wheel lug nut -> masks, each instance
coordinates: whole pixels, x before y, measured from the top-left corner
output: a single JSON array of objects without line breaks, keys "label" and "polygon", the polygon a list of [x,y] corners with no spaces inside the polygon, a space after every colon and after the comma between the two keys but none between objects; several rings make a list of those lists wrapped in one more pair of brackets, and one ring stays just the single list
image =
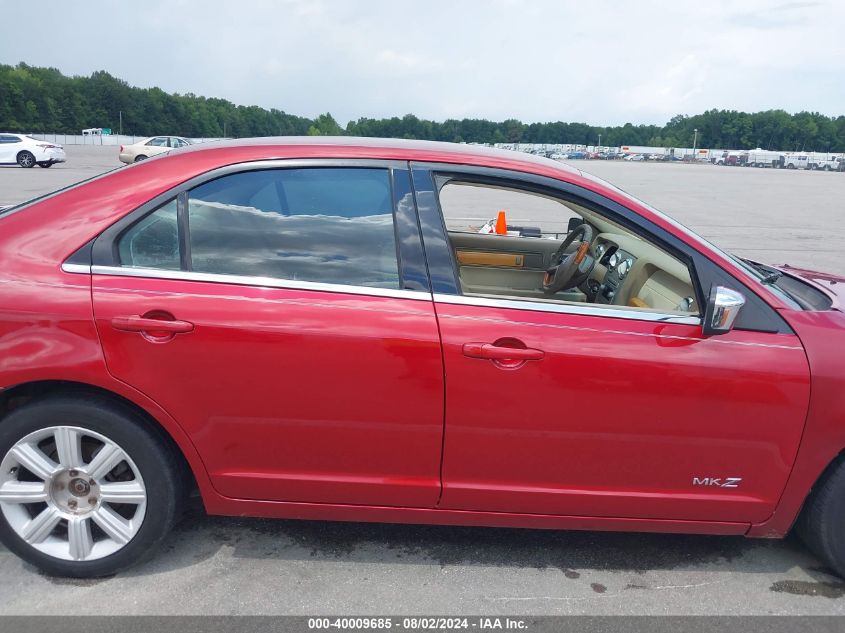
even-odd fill
[{"label": "wheel lug nut", "polygon": [[89,479],[89,485],[94,486],[92,485],[96,485],[96,483],[94,479]]},{"label": "wheel lug nut", "polygon": [[90,497],[88,500],[89,505],[95,505],[97,502],[97,498],[95,497]]},{"label": "wheel lug nut", "polygon": [[78,475],[78,471],[76,470],[70,470],[69,472],[69,476],[74,477],[75,477]]},{"label": "wheel lug nut", "polygon": [[75,508],[77,507],[77,503],[76,500],[69,500],[68,502],[68,506],[71,508]]}]

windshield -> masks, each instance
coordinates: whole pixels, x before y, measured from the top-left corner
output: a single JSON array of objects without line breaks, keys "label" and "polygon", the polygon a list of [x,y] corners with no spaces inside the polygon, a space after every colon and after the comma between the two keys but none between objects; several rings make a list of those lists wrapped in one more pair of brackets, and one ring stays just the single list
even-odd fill
[{"label": "windshield", "polygon": [[706,248],[733,262],[736,266],[761,285],[766,281],[766,288],[775,294],[781,299],[796,309],[801,309],[801,303],[789,292],[778,284],[776,279],[771,279],[773,269],[741,258],[725,251],[699,235],[678,221],[616,186],[609,183],[587,173],[581,172],[584,177],[599,183],[630,200],[643,206],[656,215],[680,230]]}]

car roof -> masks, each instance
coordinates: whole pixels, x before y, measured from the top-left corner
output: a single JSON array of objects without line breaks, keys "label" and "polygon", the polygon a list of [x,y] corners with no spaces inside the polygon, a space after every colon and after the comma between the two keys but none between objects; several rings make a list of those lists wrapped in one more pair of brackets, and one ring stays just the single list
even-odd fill
[{"label": "car roof", "polygon": [[452,158],[452,162],[461,163],[462,159],[491,160],[504,162],[529,164],[554,169],[581,176],[580,170],[554,160],[522,152],[494,148],[482,145],[420,140],[341,136],[282,136],[233,139],[194,144],[173,151],[171,155],[227,149],[273,147],[290,156],[296,156],[298,148],[309,149],[308,154],[323,153],[329,157],[332,153],[331,148],[336,148],[346,157],[355,150],[361,150],[361,157],[394,157],[407,154],[408,159],[425,161],[425,157]]}]

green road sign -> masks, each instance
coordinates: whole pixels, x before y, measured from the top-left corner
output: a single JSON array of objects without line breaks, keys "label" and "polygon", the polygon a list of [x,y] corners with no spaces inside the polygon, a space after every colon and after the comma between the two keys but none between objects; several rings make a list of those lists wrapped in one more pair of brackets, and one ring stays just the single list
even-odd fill
[{"label": "green road sign", "polygon": [[102,128],[101,133],[103,135],[110,135],[113,133],[112,132],[111,128]]}]

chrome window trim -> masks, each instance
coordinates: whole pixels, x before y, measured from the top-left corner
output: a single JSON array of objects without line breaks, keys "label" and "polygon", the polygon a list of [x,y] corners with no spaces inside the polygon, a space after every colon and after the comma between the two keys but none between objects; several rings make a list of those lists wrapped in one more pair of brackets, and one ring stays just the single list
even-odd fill
[{"label": "chrome window trim", "polygon": [[702,322],[700,316],[686,316],[675,314],[634,310],[623,307],[605,307],[595,304],[589,304],[579,305],[571,303],[544,303],[527,300],[519,300],[497,299],[461,295],[433,294],[434,302],[439,303],[523,310],[528,311],[603,317],[630,320],[691,325],[700,326]]},{"label": "chrome window trim", "polygon": [[65,262],[61,267],[64,272],[76,274],[90,274],[187,281],[284,289],[293,289],[373,296],[400,298],[426,301],[432,299],[436,302],[447,304],[513,309],[527,311],[543,312],[678,324],[701,325],[701,317],[632,310],[624,308],[607,308],[592,304],[578,305],[570,303],[543,303],[539,302],[441,294],[433,294],[425,291],[379,288],[282,279],[266,277],[256,277],[143,268],[80,265]]},{"label": "chrome window trim", "polygon": [[283,289],[306,290],[344,294],[398,298],[425,301],[431,301],[432,294],[426,291],[370,287],[292,280],[268,277],[232,275],[160,269],[71,264],[66,262],[62,266],[63,272],[79,274],[90,274],[196,282]]},{"label": "chrome window trim", "polygon": [[62,271],[67,273],[76,274],[91,274],[91,266],[84,264],[79,264],[64,262],[61,267]]}]

